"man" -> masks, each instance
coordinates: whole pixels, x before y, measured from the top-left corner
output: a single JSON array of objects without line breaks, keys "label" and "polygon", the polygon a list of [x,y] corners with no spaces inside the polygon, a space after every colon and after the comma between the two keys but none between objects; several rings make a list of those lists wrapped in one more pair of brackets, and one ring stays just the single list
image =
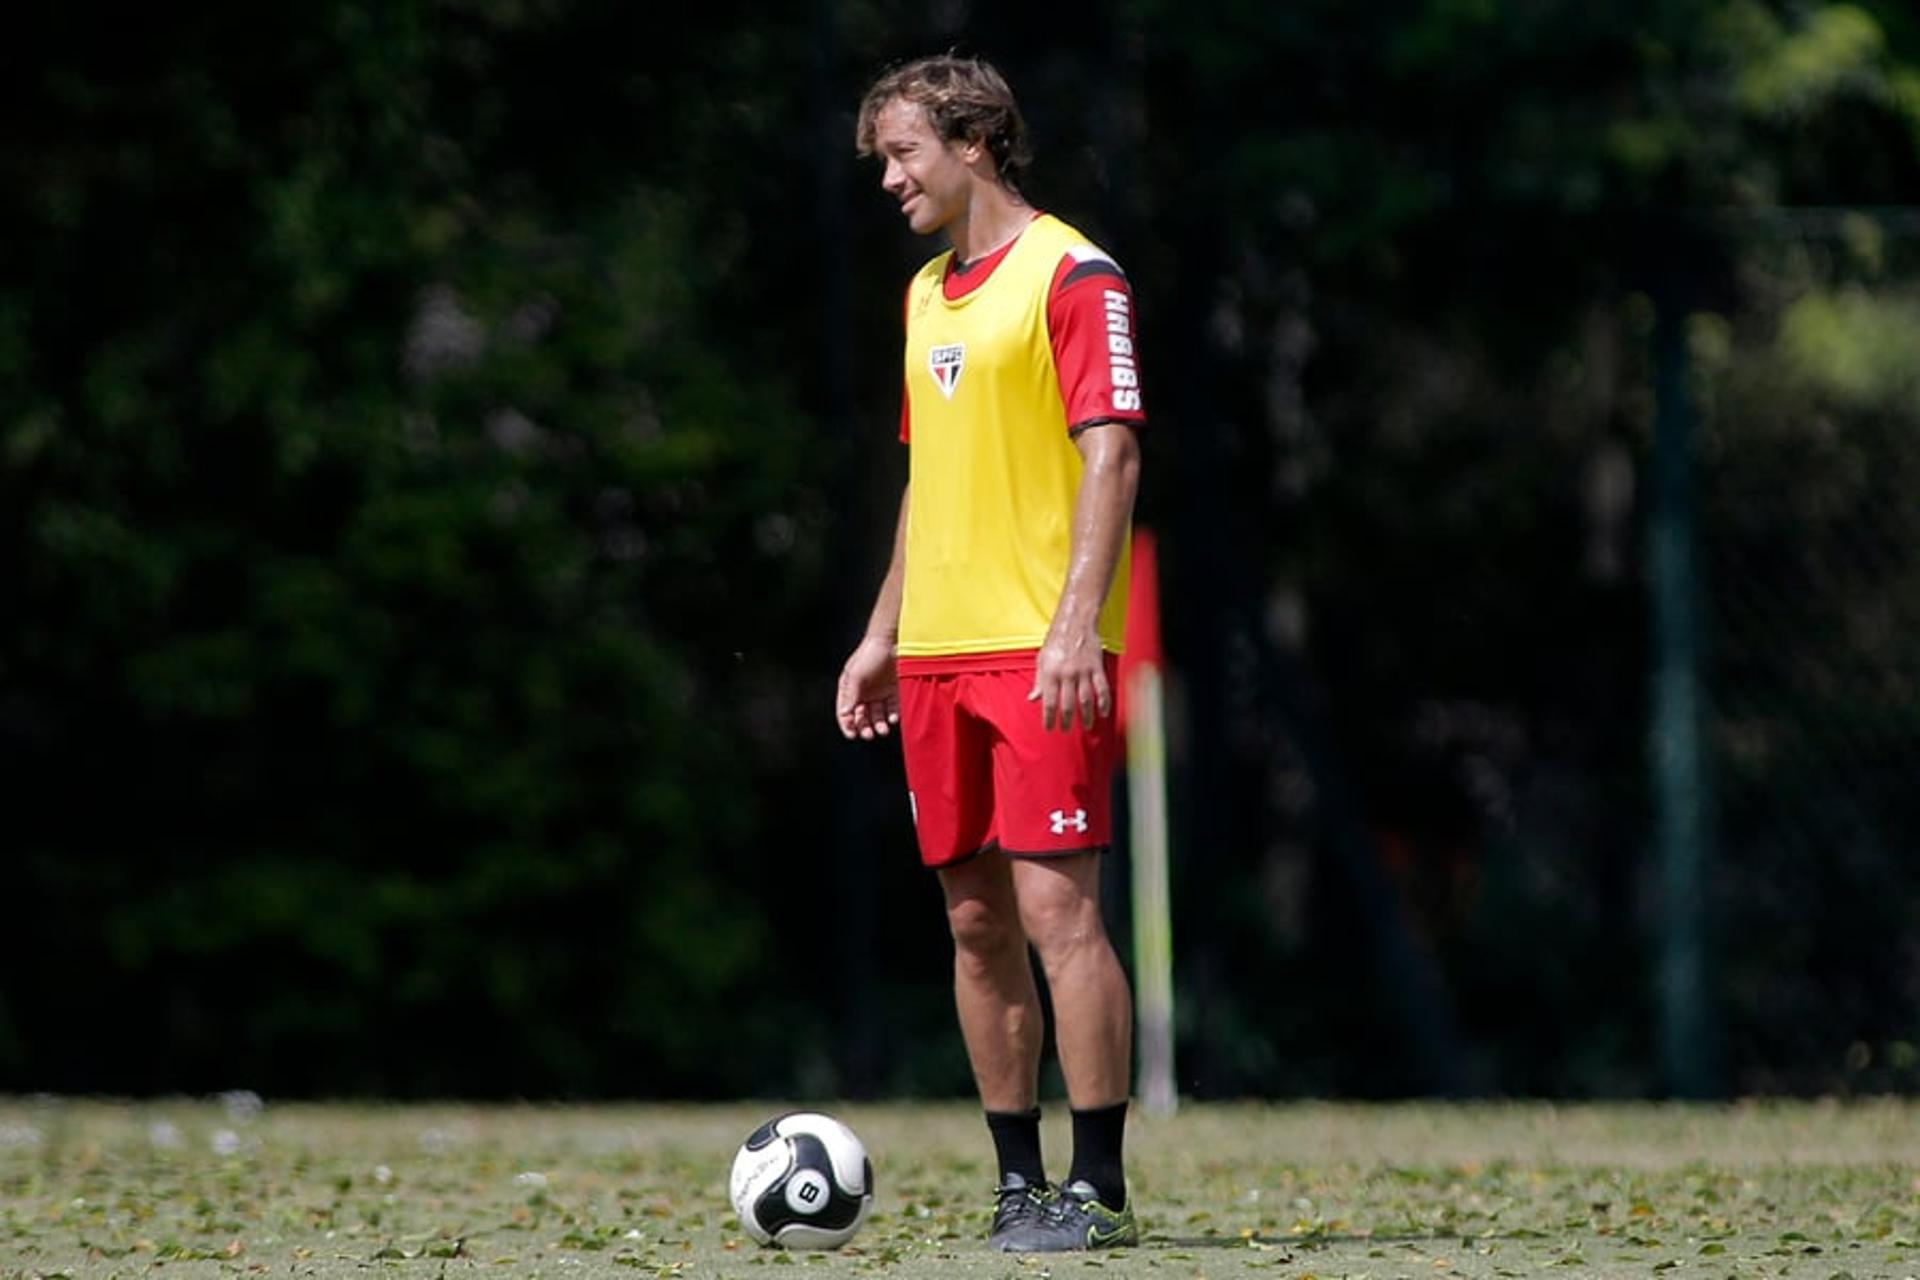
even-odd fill
[{"label": "man", "polygon": [[[955,948],[956,1011],[1000,1167],[990,1245],[1010,1251],[1090,1250],[1138,1241],[1122,1165],[1122,1141],[1130,1088],[1131,994],[1100,917],[1098,855],[1109,845],[1115,665],[1124,626],[1126,544],[1140,461],[1135,431],[1144,424],[1129,289],[1117,265],[1075,230],[1029,206],[1016,185],[1028,153],[1019,109],[999,72],[979,60],[935,56],[895,69],[872,86],[859,113],[857,149],[883,160],[882,185],[917,234],[943,234],[952,245],[913,277],[906,300],[905,396],[900,433],[910,452],[892,559],[863,637],[840,674],[835,713],[845,736],[870,740],[899,730],[922,861],[938,873]],[[1050,1184],[1042,1162],[1037,1098],[1043,1027],[1029,947],[1046,975],[1072,1119],[1073,1159],[1064,1184]]]}]

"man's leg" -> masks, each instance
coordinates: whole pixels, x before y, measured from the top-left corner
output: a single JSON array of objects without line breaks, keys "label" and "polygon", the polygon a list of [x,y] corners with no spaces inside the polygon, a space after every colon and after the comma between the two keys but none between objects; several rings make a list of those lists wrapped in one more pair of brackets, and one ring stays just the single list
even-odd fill
[{"label": "man's leg", "polygon": [[982,1103],[987,1112],[1008,1114],[1029,1112],[1036,1106],[1038,1069],[1043,1041],[1042,1014],[1008,861],[997,849],[989,849],[962,863],[939,870],[954,947],[955,1000],[961,1029]]},{"label": "man's leg", "polygon": [[1112,775],[1119,745],[1110,720],[1070,733],[1047,733],[1029,699],[1031,671],[1010,670],[975,679],[970,690],[976,712],[995,727],[992,760],[995,830],[1008,869],[1021,933],[1039,957],[1053,999],[1054,1035],[1073,1113],[1074,1153],[1068,1180],[1046,1202],[1045,1213],[1000,1246],[1020,1250],[1088,1249],[1136,1242],[1138,1234],[1123,1174],[1122,1144],[1130,1081],[1131,999],[1126,980],[1102,924],[1098,889],[1099,852],[1110,844]]},{"label": "man's leg", "polygon": [[1131,992],[1102,921],[1099,896],[1099,856],[1091,852],[1055,857],[1011,860],[1022,930],[1039,955],[1052,998],[1056,1044],[1071,1106],[1078,1111],[1108,1107],[1128,1100],[1131,1085],[1130,1056],[1132,1029]]},{"label": "man's leg", "polygon": [[1053,1002],[1055,1039],[1072,1109],[1074,1146],[1072,1165],[1052,1218],[1058,1230],[1037,1247],[1076,1249],[1135,1243],[1138,1231],[1128,1199],[1123,1160],[1124,1128],[1130,1088],[1131,992],[1104,928],[1099,904],[1099,855],[1088,852],[1014,862],[1014,883],[1024,930],[1041,960]]},{"label": "man's leg", "polygon": [[995,847],[960,864],[942,868],[940,875],[955,952],[955,996],[959,1020],[998,1162],[999,1178],[989,1237],[990,1247],[1017,1250],[1042,1216],[1049,1190],[1042,1157],[1037,1082],[1043,1035],[1042,1012],[1006,857]]}]

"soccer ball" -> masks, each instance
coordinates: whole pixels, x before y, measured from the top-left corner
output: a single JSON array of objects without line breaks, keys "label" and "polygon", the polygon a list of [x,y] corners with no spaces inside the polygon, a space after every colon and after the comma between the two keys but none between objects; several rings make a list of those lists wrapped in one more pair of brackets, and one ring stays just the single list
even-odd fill
[{"label": "soccer ball", "polygon": [[872,1166],[861,1140],[841,1122],[820,1113],[796,1112],[782,1115],[760,1126],[744,1142],[735,1155],[730,1174],[730,1200],[745,1230],[759,1243],[791,1248],[830,1249],[846,1243],[859,1229],[874,1201]]}]

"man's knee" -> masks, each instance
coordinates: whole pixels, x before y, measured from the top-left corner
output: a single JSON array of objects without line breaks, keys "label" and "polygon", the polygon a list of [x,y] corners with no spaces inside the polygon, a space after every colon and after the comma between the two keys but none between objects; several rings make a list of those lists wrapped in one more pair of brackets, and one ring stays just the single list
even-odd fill
[{"label": "man's knee", "polygon": [[1097,898],[1064,882],[1048,886],[1048,891],[1023,894],[1020,904],[1021,927],[1045,966],[1049,967],[1083,948],[1107,946]]},{"label": "man's knee", "polygon": [[1025,940],[1016,913],[980,898],[967,898],[949,904],[947,913],[950,931],[957,951],[963,955],[986,958],[999,957],[1013,950],[1024,948]]}]

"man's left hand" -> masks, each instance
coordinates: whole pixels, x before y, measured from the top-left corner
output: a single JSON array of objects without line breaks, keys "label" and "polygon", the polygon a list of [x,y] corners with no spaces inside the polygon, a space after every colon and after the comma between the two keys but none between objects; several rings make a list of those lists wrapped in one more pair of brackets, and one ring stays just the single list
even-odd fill
[{"label": "man's left hand", "polygon": [[1074,727],[1077,715],[1080,726],[1090,730],[1096,721],[1113,713],[1113,691],[1107,675],[1105,658],[1097,632],[1089,628],[1070,637],[1051,632],[1037,654],[1035,684],[1027,700],[1039,701],[1044,729],[1067,731]]}]

